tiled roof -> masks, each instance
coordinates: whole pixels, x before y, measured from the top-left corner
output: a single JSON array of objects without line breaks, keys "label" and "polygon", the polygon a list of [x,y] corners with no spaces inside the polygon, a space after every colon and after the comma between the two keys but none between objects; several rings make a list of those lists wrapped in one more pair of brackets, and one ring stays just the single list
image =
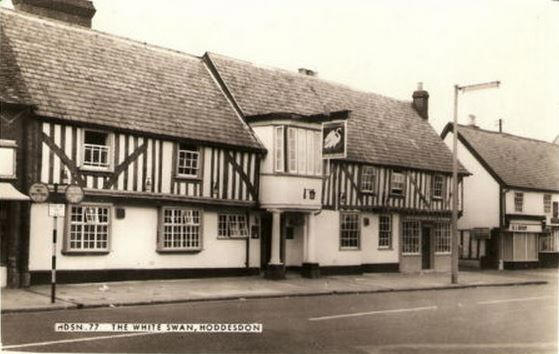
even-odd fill
[{"label": "tiled roof", "polygon": [[[429,123],[421,118],[412,107],[410,101],[402,101],[376,94],[357,91],[343,85],[326,81],[319,78],[283,70],[263,67],[246,62],[208,52],[208,55],[245,116],[251,116],[275,113],[287,113],[303,115],[312,115],[345,110],[352,111],[348,120],[348,159],[376,164],[414,168],[435,171],[452,172],[452,159],[450,151]],[[460,172],[468,173],[461,165]]]},{"label": "tiled roof", "polygon": [[78,122],[89,123],[155,134],[243,147],[263,149],[249,129],[236,114],[211,76],[201,58],[196,57],[56,21],[2,9],[1,16],[0,98],[10,102],[35,104],[37,115]]},{"label": "tiled roof", "polygon": [[559,145],[547,142],[516,136],[509,134],[483,130],[475,127],[460,125],[459,135],[470,145],[489,167],[507,186],[534,189],[559,191]]}]

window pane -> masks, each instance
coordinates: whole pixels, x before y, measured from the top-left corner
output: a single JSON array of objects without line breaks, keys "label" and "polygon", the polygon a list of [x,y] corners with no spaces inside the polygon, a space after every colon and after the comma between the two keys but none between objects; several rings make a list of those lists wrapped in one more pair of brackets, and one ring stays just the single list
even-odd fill
[{"label": "window pane", "polygon": [[314,133],[312,130],[307,130],[306,133],[306,140],[307,162],[307,174],[311,175],[314,174],[314,159],[315,151],[316,147],[314,145],[314,141],[313,137]]},{"label": "window pane", "polygon": [[288,135],[287,141],[288,161],[288,171],[291,172],[297,172],[297,141],[296,132],[295,128],[288,128],[287,136]]},{"label": "window pane", "polygon": [[296,129],[297,133],[297,153],[298,167],[298,171],[301,175],[306,173],[306,157],[307,159],[306,150],[306,131],[303,129]]},{"label": "window pane", "polygon": [[280,126],[275,128],[275,135],[274,139],[275,143],[275,171],[284,171],[284,127]]},{"label": "window pane", "polygon": [[321,175],[322,173],[322,165],[321,144],[321,133],[319,132],[314,132],[314,151],[315,171],[314,171],[316,175]]}]

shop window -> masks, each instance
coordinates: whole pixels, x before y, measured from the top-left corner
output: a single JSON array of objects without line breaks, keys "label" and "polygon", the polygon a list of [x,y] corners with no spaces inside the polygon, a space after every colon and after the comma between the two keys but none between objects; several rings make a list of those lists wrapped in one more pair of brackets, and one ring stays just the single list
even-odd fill
[{"label": "shop window", "polygon": [[340,213],[340,249],[359,249],[360,245],[360,229],[359,214],[355,213]]},{"label": "shop window", "polygon": [[246,215],[244,214],[218,214],[218,238],[248,238],[248,229]]},{"label": "shop window", "polygon": [[202,211],[195,209],[166,207],[162,209],[160,223],[161,227],[159,235],[158,250],[163,251],[195,251],[202,249],[201,231]]},{"label": "shop window", "polygon": [[79,205],[70,205],[66,218],[67,224],[64,247],[64,252],[108,252],[109,248],[111,217],[111,213],[112,207],[108,205],[83,204]]}]

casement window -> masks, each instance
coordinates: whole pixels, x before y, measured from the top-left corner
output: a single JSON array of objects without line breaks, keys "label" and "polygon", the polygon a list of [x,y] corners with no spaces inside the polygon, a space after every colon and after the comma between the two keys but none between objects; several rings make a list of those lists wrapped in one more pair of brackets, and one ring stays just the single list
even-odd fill
[{"label": "casement window", "polygon": [[444,177],[441,175],[435,175],[433,176],[432,185],[432,194],[433,198],[438,199],[442,199],[443,195],[444,185]]},{"label": "casement window", "polygon": [[402,224],[402,253],[410,255],[413,254],[419,254],[420,250],[420,225],[419,221],[404,221]]},{"label": "casement window", "polygon": [[274,151],[275,161],[275,171],[280,172],[285,172],[284,144],[284,126],[276,126],[274,129],[274,145],[275,153]]},{"label": "casement window", "polygon": [[360,229],[359,214],[355,213],[345,213],[341,212],[340,215],[340,249],[359,249],[360,245]]},{"label": "casement window", "polygon": [[361,192],[366,193],[375,193],[376,191],[376,169],[372,166],[364,166],[362,167],[361,178],[361,187],[360,185]]},{"label": "casement window", "polygon": [[83,144],[82,155],[83,159],[82,163],[82,167],[97,169],[110,169],[112,158],[112,136],[106,132],[91,130],[84,130],[83,137]]},{"label": "casement window", "polygon": [[158,251],[198,251],[202,249],[202,211],[196,209],[184,208],[166,207],[162,209],[160,219],[160,228],[158,246]]},{"label": "casement window", "polygon": [[391,184],[390,186],[391,194],[401,196],[403,196],[405,192],[405,174],[401,172],[395,171],[393,171],[391,175]]},{"label": "casement window", "polygon": [[321,175],[322,169],[321,147],[320,142],[320,132],[308,129],[292,127],[278,126],[274,128],[274,168],[276,172],[284,172],[301,175]]},{"label": "casement window", "polygon": [[185,144],[179,144],[177,154],[177,177],[194,178],[199,177],[200,165],[200,151],[198,147],[193,146]]},{"label": "casement window", "polygon": [[111,217],[112,206],[108,205],[88,204],[84,204],[78,205],[69,205],[67,216],[67,231],[65,235],[64,252],[108,252],[109,248]]},{"label": "casement window", "polygon": [[218,214],[218,238],[248,238],[248,228],[247,219],[245,214]]},{"label": "casement window", "polygon": [[435,253],[451,253],[451,232],[450,223],[446,222],[444,223],[436,223],[433,228],[434,232],[435,240]]},{"label": "casement window", "polygon": [[551,194],[545,194],[543,195],[543,199],[544,213],[546,214],[550,214],[551,212]]},{"label": "casement window", "polygon": [[0,140],[0,178],[11,179],[16,179],[16,153],[17,145],[15,141],[9,140]]},{"label": "casement window", "polygon": [[379,225],[378,248],[380,249],[387,249],[392,247],[392,215],[379,215]]},{"label": "casement window", "polygon": [[518,212],[522,212],[523,210],[524,198],[524,194],[521,192],[515,192],[514,195],[514,199],[515,211]]}]

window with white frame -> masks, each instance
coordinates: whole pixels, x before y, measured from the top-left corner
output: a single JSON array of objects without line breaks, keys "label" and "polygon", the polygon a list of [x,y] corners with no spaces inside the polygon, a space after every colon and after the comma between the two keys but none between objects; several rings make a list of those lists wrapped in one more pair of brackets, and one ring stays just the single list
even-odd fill
[{"label": "window with white frame", "polygon": [[391,175],[391,194],[396,195],[404,195],[405,187],[405,174],[401,172],[395,171],[393,171]]},{"label": "window with white frame", "polygon": [[515,211],[518,212],[522,212],[523,210],[524,198],[524,194],[521,192],[515,192],[514,195],[514,199]]},{"label": "window with white frame", "polygon": [[201,227],[202,211],[195,209],[167,207],[162,209],[161,218],[161,225],[160,238],[158,244],[159,250],[166,251],[194,251],[201,250],[202,246],[201,233]]},{"label": "window with white frame", "polygon": [[321,135],[319,131],[303,128],[278,126],[274,128],[274,155],[275,159],[274,164],[274,168],[276,172],[285,172],[301,175],[321,175],[322,171],[321,142],[320,144]]},{"label": "window with white frame", "polygon": [[360,229],[359,214],[355,213],[340,213],[340,249],[358,249],[360,246]]},{"label": "window with white frame", "polygon": [[200,164],[200,152],[198,147],[192,146],[185,144],[179,144],[178,148],[177,157],[177,176],[190,178],[199,176]]},{"label": "window with white frame", "polygon": [[218,238],[244,238],[248,237],[248,227],[247,222],[246,215],[242,214],[218,214]]},{"label": "window with white frame", "polygon": [[419,254],[420,248],[420,222],[418,221],[409,220],[402,223],[402,254]]},{"label": "window with white frame", "polygon": [[378,248],[382,249],[386,249],[391,248],[392,244],[392,215],[379,215],[379,231],[378,244]]},{"label": "window with white frame", "polygon": [[90,168],[101,169],[106,169],[110,168],[111,154],[111,142],[109,133],[91,130],[85,130],[83,137],[83,157],[82,166]]},{"label": "window with white frame", "polygon": [[274,150],[275,162],[275,171],[280,172],[285,172],[284,144],[284,126],[276,126],[274,129],[274,146],[275,152]]},{"label": "window with white frame", "polygon": [[107,205],[82,204],[80,205],[70,205],[67,217],[68,231],[66,234],[65,251],[70,252],[109,252],[109,247],[111,212],[111,206]]},{"label": "window with white frame", "polygon": [[6,140],[0,139],[0,178],[12,179],[16,177],[16,153],[17,145],[15,141],[11,140]]},{"label": "window with white frame", "polygon": [[434,224],[435,246],[435,253],[451,253],[451,232],[450,223],[446,222],[443,222]]},{"label": "window with white frame", "polygon": [[555,228],[548,233],[540,235],[540,252],[559,252],[559,229]]},{"label": "window with white frame", "polygon": [[443,197],[444,183],[444,179],[442,175],[435,175],[433,176],[432,187],[432,193],[433,198],[437,199],[441,199]]},{"label": "window with white frame", "polygon": [[543,197],[544,213],[546,214],[550,214],[552,209],[551,204],[552,206],[551,199],[551,194],[544,194]]},{"label": "window with white frame", "polygon": [[362,168],[361,179],[361,192],[366,193],[373,193],[375,192],[376,180],[376,169],[372,166],[363,166]]}]

